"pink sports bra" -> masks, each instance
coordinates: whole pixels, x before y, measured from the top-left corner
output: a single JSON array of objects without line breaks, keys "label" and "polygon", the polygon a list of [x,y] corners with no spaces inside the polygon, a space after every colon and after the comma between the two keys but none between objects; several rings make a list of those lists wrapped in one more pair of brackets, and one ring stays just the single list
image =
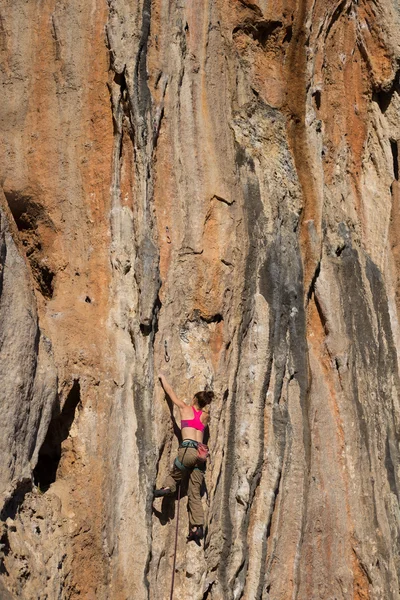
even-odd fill
[{"label": "pink sports bra", "polygon": [[190,427],[200,431],[200,432],[204,431],[205,427],[205,426],[201,421],[200,417],[202,413],[202,411],[201,410],[197,411],[194,407],[192,407],[194,416],[193,419],[181,420],[181,426],[182,430],[185,427]]}]

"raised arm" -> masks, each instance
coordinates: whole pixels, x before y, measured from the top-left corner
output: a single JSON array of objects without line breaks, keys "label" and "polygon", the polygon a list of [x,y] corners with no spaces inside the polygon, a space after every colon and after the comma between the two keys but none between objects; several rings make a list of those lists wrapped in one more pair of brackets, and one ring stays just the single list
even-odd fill
[{"label": "raised arm", "polygon": [[159,375],[160,382],[166,394],[171,398],[172,402],[180,408],[186,408],[187,406],[184,402],[177,397],[171,386],[168,382],[165,376],[161,373]]}]

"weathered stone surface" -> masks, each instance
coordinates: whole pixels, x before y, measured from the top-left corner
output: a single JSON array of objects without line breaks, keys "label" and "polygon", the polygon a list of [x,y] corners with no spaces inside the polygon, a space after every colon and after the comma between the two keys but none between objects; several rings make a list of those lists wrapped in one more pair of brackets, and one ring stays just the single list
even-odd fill
[{"label": "weathered stone surface", "polygon": [[186,399],[205,386],[215,389],[209,440],[212,456],[207,472],[204,502],[207,524],[204,549],[185,542],[187,511],[181,511],[175,585],[177,599],[307,600],[400,598],[400,522],[399,239],[400,231],[398,142],[400,138],[399,36],[400,10],[395,0],[273,2],[239,0],[167,1],[0,0],[1,153],[0,252],[0,371],[2,380],[0,438],[0,596],[27,599],[168,599],[173,557],[176,502],[171,499],[152,501],[152,488],[163,479],[177,448],[176,428],[155,374],[164,369],[178,394]]}]

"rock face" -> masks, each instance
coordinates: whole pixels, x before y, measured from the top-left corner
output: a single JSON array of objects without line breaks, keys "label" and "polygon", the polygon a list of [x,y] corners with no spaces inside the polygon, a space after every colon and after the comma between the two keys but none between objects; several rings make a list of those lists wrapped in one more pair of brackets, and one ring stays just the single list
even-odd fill
[{"label": "rock face", "polygon": [[0,332],[1,413],[0,428],[0,598],[114,600],[167,600],[172,572],[176,500],[152,501],[152,487],[160,484],[173,460],[178,442],[171,412],[156,378],[163,369],[179,396],[188,400],[200,389],[214,388],[209,443],[213,460],[208,466],[204,504],[207,522],[204,549],[185,542],[187,518],[182,498],[174,597],[196,600],[375,600],[400,598],[400,376],[400,197],[398,145],[400,138],[400,10],[397,0],[230,1],[96,0],[0,0],[1,61]]}]

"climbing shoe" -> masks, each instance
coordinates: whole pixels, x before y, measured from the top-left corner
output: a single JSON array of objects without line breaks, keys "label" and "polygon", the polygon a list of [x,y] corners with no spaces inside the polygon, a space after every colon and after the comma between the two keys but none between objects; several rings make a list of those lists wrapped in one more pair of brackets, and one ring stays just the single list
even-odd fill
[{"label": "climbing shoe", "polygon": [[199,525],[200,526],[196,526],[190,530],[189,534],[187,537],[187,542],[194,541],[198,546],[202,546],[200,540],[203,539],[204,535],[203,530],[203,526]]},{"label": "climbing shoe", "polygon": [[155,498],[162,497],[169,495],[173,494],[172,493],[170,488],[160,488],[162,489],[154,490],[154,496]]}]

